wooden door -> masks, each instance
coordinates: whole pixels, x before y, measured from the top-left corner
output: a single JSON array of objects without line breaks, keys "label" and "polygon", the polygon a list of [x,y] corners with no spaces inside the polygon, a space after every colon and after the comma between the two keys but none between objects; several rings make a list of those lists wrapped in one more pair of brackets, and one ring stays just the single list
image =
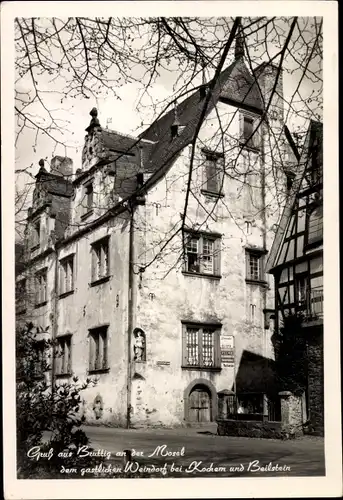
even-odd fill
[{"label": "wooden door", "polygon": [[208,391],[204,388],[200,387],[195,387],[190,395],[189,402],[189,420],[193,422],[211,422],[211,399]]}]

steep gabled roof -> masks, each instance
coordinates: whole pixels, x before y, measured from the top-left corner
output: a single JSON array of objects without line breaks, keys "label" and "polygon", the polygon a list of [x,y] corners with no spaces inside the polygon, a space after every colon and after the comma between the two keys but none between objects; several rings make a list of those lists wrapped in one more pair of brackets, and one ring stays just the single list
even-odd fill
[{"label": "steep gabled roof", "polygon": [[314,141],[318,139],[322,142],[323,127],[321,122],[314,121],[310,121],[310,123],[305,140],[301,155],[299,161],[299,165],[300,167],[294,181],[292,192],[284,208],[278,228],[266,263],[266,271],[270,273],[277,264],[277,260],[281,246],[283,241],[297,196],[301,187],[304,176],[307,166],[307,161]]},{"label": "steep gabled roof", "polygon": [[[148,183],[155,181],[162,176],[181,151],[190,144],[193,139],[204,105],[204,99],[199,89],[177,106],[177,114],[180,125],[185,127],[179,137],[171,138],[171,127],[175,119],[174,108],[152,124],[140,137],[149,140],[156,141],[156,145],[152,146],[150,155],[144,166],[145,170],[154,174]],[[206,117],[214,108],[221,98],[239,107],[249,108],[261,114],[263,110],[263,101],[256,80],[249,72],[242,58],[236,60],[221,73],[214,87],[206,112]]]}]

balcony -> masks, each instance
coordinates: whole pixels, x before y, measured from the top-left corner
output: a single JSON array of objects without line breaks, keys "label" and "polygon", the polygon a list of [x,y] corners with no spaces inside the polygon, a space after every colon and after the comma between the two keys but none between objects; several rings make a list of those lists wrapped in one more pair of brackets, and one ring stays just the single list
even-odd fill
[{"label": "balcony", "polygon": [[305,313],[305,317],[304,324],[311,322],[312,325],[314,321],[322,323],[323,319],[323,303],[324,299],[323,288],[322,286],[311,289],[307,296],[306,306]]}]

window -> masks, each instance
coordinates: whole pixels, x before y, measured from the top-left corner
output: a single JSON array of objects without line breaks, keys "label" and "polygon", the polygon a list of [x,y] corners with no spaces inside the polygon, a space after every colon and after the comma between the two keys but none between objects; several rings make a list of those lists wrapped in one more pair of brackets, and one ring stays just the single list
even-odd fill
[{"label": "window", "polygon": [[241,143],[245,146],[250,147],[255,149],[259,147],[259,133],[257,129],[257,119],[249,115],[242,115],[241,122]]},{"label": "window", "polygon": [[40,305],[46,303],[47,299],[47,270],[45,269],[36,273],[35,278],[35,301],[36,305]]},{"label": "window", "polygon": [[311,185],[314,186],[320,183],[322,183],[323,179],[323,174],[321,166],[321,161],[320,148],[317,140],[316,143],[312,145],[311,158],[311,168],[310,166],[311,172]]},{"label": "window", "polygon": [[202,190],[214,194],[220,194],[222,189],[224,168],[223,161],[223,154],[221,153],[207,151],[203,151],[205,158],[205,175],[206,179],[205,190]]},{"label": "window", "polygon": [[61,295],[74,291],[74,254],[65,258],[60,261],[60,295]]},{"label": "window", "polygon": [[67,334],[59,337],[57,339],[56,365],[56,375],[67,375],[71,374],[71,335]]},{"label": "window", "polygon": [[25,310],[26,306],[26,293],[27,295],[26,286],[26,279],[24,278],[19,280],[16,284],[16,306],[17,312],[20,312]]},{"label": "window", "polygon": [[88,211],[90,211],[93,207],[93,185],[94,184],[90,183],[85,186],[86,205],[87,212]]},{"label": "window", "polygon": [[250,312],[250,321],[253,323],[255,323],[256,313],[256,305],[254,304],[250,304],[250,308],[249,306]]},{"label": "window", "polygon": [[312,207],[308,214],[307,219],[307,245],[312,245],[321,244],[323,239],[323,207],[321,203],[320,205]]},{"label": "window", "polygon": [[209,235],[193,233],[186,234],[186,256],[185,271],[194,273],[214,275],[220,276],[220,249],[221,239],[217,237]]},{"label": "window", "polygon": [[299,274],[295,276],[295,298],[296,306],[299,308],[306,308],[309,295],[309,284],[308,275],[306,274]]},{"label": "window", "polygon": [[45,342],[43,341],[37,341],[34,343],[33,352],[33,372],[35,377],[42,377],[46,368],[47,368],[46,364],[45,355]]},{"label": "window", "polygon": [[107,349],[108,345],[108,338],[107,336],[108,326],[103,326],[93,329],[91,329],[89,337],[90,343],[89,372],[90,371],[108,370]]},{"label": "window", "polygon": [[264,281],[263,266],[263,256],[261,252],[250,250],[246,250],[246,279],[253,281]]},{"label": "window", "polygon": [[293,172],[287,171],[285,172],[286,178],[286,193],[288,196],[291,192],[291,188],[292,189],[295,177],[295,175]]},{"label": "window", "polygon": [[83,186],[84,192],[83,202],[82,204],[83,208],[83,212],[81,216],[82,219],[86,218],[93,213],[94,204],[93,206],[94,197],[93,182],[89,181]]},{"label": "window", "polygon": [[41,228],[40,218],[39,220],[38,218],[33,224],[32,241],[32,248],[35,249],[40,246]]},{"label": "window", "polygon": [[183,361],[182,365],[184,368],[207,369],[219,369],[221,365],[220,358],[220,327],[208,325],[191,325],[183,324]]},{"label": "window", "polygon": [[109,277],[109,240],[107,236],[106,238],[94,243],[92,246],[92,283],[96,282],[102,279]]}]

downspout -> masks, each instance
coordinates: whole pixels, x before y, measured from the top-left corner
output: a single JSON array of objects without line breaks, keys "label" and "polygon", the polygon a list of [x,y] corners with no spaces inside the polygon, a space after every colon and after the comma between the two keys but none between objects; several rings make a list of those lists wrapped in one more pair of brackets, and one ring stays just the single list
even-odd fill
[{"label": "downspout", "polygon": [[[262,246],[264,251],[267,252],[266,219],[266,185],[265,162],[265,152],[264,147],[265,133],[265,125],[263,122],[262,125],[261,157],[262,168],[261,171],[261,183],[262,205],[262,221],[263,229],[262,233],[263,237],[263,242]],[[267,307],[267,287],[263,287],[263,311],[266,311]],[[266,357],[266,336],[265,329],[263,326],[263,356]],[[262,264],[265,265],[264,259]],[[264,319],[264,327],[265,325],[265,317]]]},{"label": "downspout", "polygon": [[[128,430],[131,425],[132,397],[132,373],[133,369],[132,348],[132,338],[134,326],[134,319],[137,309],[137,293],[138,287],[136,282],[137,278],[137,274],[134,272],[135,254],[135,213],[137,206],[145,204],[145,196],[138,193],[136,196],[132,197],[128,205],[128,209],[130,213],[129,244],[128,295],[128,311],[127,362],[127,407],[126,426]],[[137,189],[139,190],[144,183],[143,173],[137,175]],[[140,161],[141,167],[143,166],[142,151],[140,148]]]},{"label": "downspout", "polygon": [[134,217],[135,209],[134,204],[131,204],[130,209],[129,247],[128,292],[128,321],[127,344],[127,405],[126,426],[129,430],[131,423],[131,415],[132,377],[132,336],[133,326],[134,304],[134,295],[135,293],[134,286],[135,279],[134,272]]},{"label": "downspout", "polygon": [[55,388],[56,372],[56,346],[55,344],[57,335],[58,325],[57,314],[58,316],[58,301],[57,297],[58,289],[58,252],[56,248],[55,243],[53,247],[55,259],[54,266],[55,267],[54,274],[53,302],[53,311],[52,334],[52,355],[51,378],[51,386],[52,396],[53,398]]}]

